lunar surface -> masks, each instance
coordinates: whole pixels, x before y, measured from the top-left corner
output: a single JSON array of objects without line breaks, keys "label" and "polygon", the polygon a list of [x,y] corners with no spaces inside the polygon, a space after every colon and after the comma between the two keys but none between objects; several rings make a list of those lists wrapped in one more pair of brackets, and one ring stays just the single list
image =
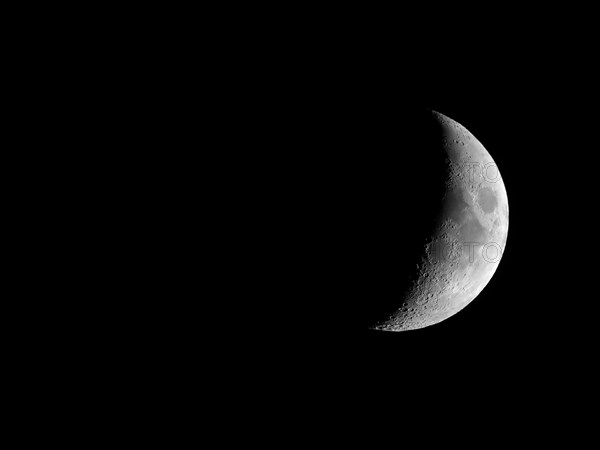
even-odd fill
[{"label": "lunar surface", "polygon": [[465,128],[453,120],[439,113],[431,112],[434,120],[441,130],[440,151],[438,157],[443,158],[445,170],[444,191],[433,234],[422,245],[421,259],[417,263],[408,288],[403,294],[398,309],[372,327],[377,330],[400,331],[419,329],[441,322],[460,311],[477,297],[489,282],[499,265],[507,240],[509,213],[506,190],[497,166],[482,144]]}]

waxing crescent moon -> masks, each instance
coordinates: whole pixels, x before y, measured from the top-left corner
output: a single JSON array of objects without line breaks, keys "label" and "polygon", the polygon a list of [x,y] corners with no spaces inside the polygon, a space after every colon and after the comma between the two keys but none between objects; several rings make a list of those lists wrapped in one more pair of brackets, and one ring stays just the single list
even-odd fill
[{"label": "waxing crescent moon", "polygon": [[409,286],[401,295],[398,309],[376,323],[371,329],[390,331],[403,331],[424,328],[441,322],[462,310],[478,296],[490,281],[499,265],[507,240],[509,217],[507,193],[497,165],[479,140],[464,127],[455,121],[439,113],[431,111],[429,115],[440,131],[439,148],[430,155],[432,159],[443,158],[445,173],[443,194],[433,231],[422,245],[421,260],[415,262],[415,272],[411,274]]}]

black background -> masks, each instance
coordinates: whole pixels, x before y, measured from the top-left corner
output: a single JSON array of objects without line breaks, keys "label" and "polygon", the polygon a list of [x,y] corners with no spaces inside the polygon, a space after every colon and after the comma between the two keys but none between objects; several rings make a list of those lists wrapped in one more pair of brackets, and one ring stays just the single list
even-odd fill
[{"label": "black background", "polygon": [[[595,238],[597,233],[594,156],[598,146],[592,65],[595,55],[580,44],[577,32],[564,37],[562,18],[547,22],[541,13],[504,22],[498,30],[485,29],[492,14],[474,22],[454,11],[441,19],[452,24],[453,31],[432,36],[437,27],[426,13],[417,29],[399,33],[418,17],[409,13],[394,15],[390,26],[380,19],[345,20],[336,12],[319,26],[291,14],[261,23],[232,7],[212,28],[198,23],[197,14],[189,14],[189,26],[173,20],[173,31],[152,20],[146,24],[154,33],[137,33],[132,26],[135,44],[127,47],[118,36],[105,67],[87,46],[80,52],[91,56],[90,77],[70,70],[64,83],[82,85],[77,101],[98,109],[98,118],[66,105],[93,133],[76,121],[63,123],[76,137],[77,154],[86,153],[90,140],[96,142],[111,174],[117,172],[127,180],[124,187],[102,172],[98,186],[115,191],[106,203],[107,214],[86,196],[80,201],[95,210],[91,222],[103,229],[83,240],[109,249],[95,284],[70,272],[62,275],[83,285],[74,302],[57,311],[77,332],[43,316],[42,321],[65,336],[65,343],[51,349],[50,357],[75,343],[76,352],[65,355],[75,368],[63,380],[82,379],[86,390],[119,396],[107,414],[112,416],[127,401],[195,427],[201,420],[199,412],[224,424],[219,437],[286,434],[286,443],[317,427],[353,440],[371,412],[382,410],[392,424],[381,432],[367,433],[371,444],[384,435],[407,435],[406,422],[395,419],[399,410],[428,429],[417,437],[421,444],[453,417],[466,429],[481,410],[509,401],[509,417],[522,414],[523,404],[550,408],[562,400],[584,399],[595,355],[594,292]],[[510,214],[508,240],[499,268],[481,294],[462,311],[434,327],[399,333],[370,331],[366,324],[393,302],[414,261],[406,252],[419,230],[419,219],[431,206],[419,197],[438,179],[418,146],[427,137],[412,121],[421,108],[435,109],[466,127],[481,141],[499,167],[508,195]],[[476,400],[465,418],[461,410],[465,399]],[[88,302],[89,285],[98,290],[98,302]],[[34,371],[43,376],[54,369],[55,362]],[[550,38],[531,23],[553,27]],[[59,87],[48,108],[62,103]],[[81,337],[92,333],[98,352]],[[456,40],[460,28],[469,34],[465,42]],[[84,370],[99,379],[88,385]],[[66,57],[81,69],[78,55]],[[88,173],[79,166],[74,172],[84,178]],[[515,35],[514,26],[522,26],[523,36]],[[57,309],[43,294],[47,309]]]}]

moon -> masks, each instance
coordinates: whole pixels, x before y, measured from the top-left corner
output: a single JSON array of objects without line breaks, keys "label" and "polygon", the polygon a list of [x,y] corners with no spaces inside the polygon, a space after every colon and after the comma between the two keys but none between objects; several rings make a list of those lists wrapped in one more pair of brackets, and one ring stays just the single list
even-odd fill
[{"label": "moon", "polygon": [[410,274],[408,287],[402,294],[397,309],[371,327],[376,330],[393,331],[403,331],[419,329],[439,323],[458,313],[476,298],[490,281],[498,267],[507,242],[509,215],[507,193],[499,170],[492,157],[477,138],[462,125],[438,112],[430,111],[428,116],[440,137],[434,148],[428,147],[421,150],[432,153],[426,157],[443,162],[443,185],[440,202],[432,205],[435,222],[432,233],[420,244],[420,260],[414,262],[414,273]]}]

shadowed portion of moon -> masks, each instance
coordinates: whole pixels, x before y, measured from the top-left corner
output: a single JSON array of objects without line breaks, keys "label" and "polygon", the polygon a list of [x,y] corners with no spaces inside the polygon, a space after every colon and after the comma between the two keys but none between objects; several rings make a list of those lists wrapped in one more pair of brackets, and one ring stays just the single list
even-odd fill
[{"label": "shadowed portion of moon", "polygon": [[[350,240],[348,250],[352,252],[351,258],[360,271],[350,270],[347,282],[358,301],[353,302],[356,323],[368,328],[385,319],[398,310],[402,297],[412,284],[412,279],[405,275],[414,273],[423,253],[423,245],[436,229],[439,214],[447,188],[445,182],[447,167],[443,152],[444,128],[427,110],[419,110],[403,115],[400,123],[381,123],[380,133],[373,133],[369,142],[365,144],[367,154],[378,154],[377,158],[365,157],[361,169],[364,182],[354,186],[353,207],[356,215],[350,222],[364,225],[356,232],[365,234],[360,238]],[[357,247],[365,244],[368,248]]]}]

